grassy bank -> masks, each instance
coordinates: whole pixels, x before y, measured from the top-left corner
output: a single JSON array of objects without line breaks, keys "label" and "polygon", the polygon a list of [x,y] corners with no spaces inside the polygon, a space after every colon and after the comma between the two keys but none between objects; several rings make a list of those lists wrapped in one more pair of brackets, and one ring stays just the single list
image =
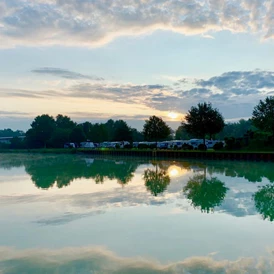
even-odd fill
[{"label": "grassy bank", "polygon": [[84,153],[98,151],[109,153],[116,152],[150,152],[173,153],[187,152],[188,153],[218,153],[216,154],[224,153],[228,154],[233,153],[240,154],[244,153],[248,154],[253,153],[264,153],[268,154],[270,153],[274,153],[274,150],[264,150],[262,149],[258,150],[254,149],[250,150],[218,150],[216,151],[212,149],[206,150],[208,151],[196,150],[163,150],[157,149],[159,150],[153,149],[110,149],[106,148],[98,149],[76,148],[42,148],[40,149],[0,149],[0,153],[42,153],[65,154],[69,154]]},{"label": "grassy bank", "polygon": [[274,161],[274,153],[271,151],[232,151],[222,150],[218,151],[210,150],[206,151],[190,150],[162,150],[140,149],[86,149],[81,148],[77,149],[35,149],[11,150],[7,149],[3,150],[0,150],[0,153],[14,153],[37,154],[78,154],[98,156],[121,156],[155,158],[180,159],[192,158],[199,159],[222,160],[266,161]]}]

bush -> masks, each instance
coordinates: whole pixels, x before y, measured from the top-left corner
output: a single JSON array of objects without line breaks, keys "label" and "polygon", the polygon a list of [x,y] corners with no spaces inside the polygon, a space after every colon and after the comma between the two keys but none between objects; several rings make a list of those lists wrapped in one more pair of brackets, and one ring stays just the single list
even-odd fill
[{"label": "bush", "polygon": [[138,144],[138,149],[146,149],[150,147],[146,144]]},{"label": "bush", "polygon": [[223,149],[224,145],[223,142],[218,142],[214,144],[213,149],[215,150],[219,150]]},{"label": "bush", "polygon": [[226,148],[229,150],[233,149],[235,144],[235,138],[233,137],[228,137],[230,138],[225,138]]},{"label": "bush", "polygon": [[150,144],[149,147],[151,149],[156,149],[157,147],[156,143],[154,144]]},{"label": "bush", "polygon": [[123,148],[128,149],[132,149],[132,145],[128,144],[127,144],[123,146],[125,147]]},{"label": "bush", "polygon": [[234,137],[228,137],[230,138],[225,138],[226,146],[227,149],[230,150],[236,149],[237,150],[241,148],[242,146],[242,144],[243,138],[239,138],[235,139]]},{"label": "bush", "polygon": [[182,149],[185,150],[193,150],[193,146],[185,143],[182,145]]},{"label": "bush", "polygon": [[198,150],[205,150],[203,151],[207,150],[207,149],[206,145],[202,144],[199,144],[198,146]]}]

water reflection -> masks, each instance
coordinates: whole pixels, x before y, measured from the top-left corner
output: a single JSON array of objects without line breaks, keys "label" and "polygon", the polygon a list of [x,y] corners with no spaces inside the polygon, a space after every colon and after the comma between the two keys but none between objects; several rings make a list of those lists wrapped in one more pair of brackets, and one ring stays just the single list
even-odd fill
[{"label": "water reflection", "polygon": [[[239,217],[250,215],[261,214],[262,218],[274,222],[274,185],[270,184],[274,181],[273,163],[214,161],[162,161],[142,159],[120,158],[90,158],[77,155],[53,155],[1,154],[0,159],[0,168],[9,169],[23,167],[37,188],[48,190],[54,186],[61,188],[69,186],[74,180],[83,178],[91,179],[93,183],[101,184],[108,180],[114,180],[122,186],[129,184],[138,172],[138,189],[128,187],[126,192],[108,189],[109,193],[101,187],[102,193],[87,197],[85,203],[90,200],[97,201],[97,206],[113,202],[121,204],[165,204],[175,200],[179,203],[187,198],[193,208],[206,212],[218,211]],[[8,199],[22,199],[25,197],[15,196]],[[84,200],[83,194],[79,199]],[[158,198],[153,200],[154,196]]]},{"label": "water reflection", "polygon": [[187,184],[183,189],[185,195],[191,202],[194,208],[200,208],[201,211],[209,213],[209,212],[214,210],[215,207],[220,206],[225,196],[228,189],[225,184],[216,178],[209,179],[202,175],[196,175],[190,179]]},{"label": "water reflection", "polygon": [[253,197],[254,199],[256,208],[258,212],[262,215],[263,219],[267,219],[272,222],[274,219],[274,185],[268,184],[268,185],[260,187],[259,186],[259,190],[255,193]]},{"label": "water reflection", "polygon": [[274,273],[274,263],[273,258],[265,257],[258,259],[254,258],[242,257],[235,261],[225,260],[214,260],[211,256],[199,257],[191,257],[181,261],[167,264],[162,264],[156,261],[143,258],[130,258],[122,257],[106,249],[100,248],[67,248],[60,250],[24,250],[22,251],[14,249],[1,247],[0,254],[4,254],[0,258],[0,272],[4,274],[13,274],[17,273],[38,274],[56,273],[57,274],[91,273],[110,274],[181,274],[185,273],[196,274],[219,274],[226,273],[230,274],[251,273],[255,274],[270,273]]},{"label": "water reflection", "polygon": [[61,159],[56,157],[50,159],[46,158],[24,163],[26,172],[30,175],[32,180],[38,188],[47,189],[55,185],[59,188],[61,188],[69,185],[73,180],[82,178],[93,179],[97,183],[104,183],[104,181],[108,179],[113,180],[117,180],[118,183],[122,185],[129,183],[132,179],[139,164],[135,162],[120,161],[101,159],[94,159],[76,158],[73,160],[69,157],[65,157]]},{"label": "water reflection", "polygon": [[170,183],[170,178],[168,172],[165,170],[160,168],[158,164],[156,164],[155,170],[151,169],[146,169],[144,172],[143,178],[144,178],[146,189],[151,192],[152,195],[157,196],[165,191]]},{"label": "water reflection", "polygon": [[267,178],[270,182],[274,182],[273,163],[255,162],[233,161],[210,161],[206,163],[208,173],[213,174],[221,174],[229,177],[233,177],[244,178],[250,182],[256,183],[257,182],[262,182],[263,178]]}]

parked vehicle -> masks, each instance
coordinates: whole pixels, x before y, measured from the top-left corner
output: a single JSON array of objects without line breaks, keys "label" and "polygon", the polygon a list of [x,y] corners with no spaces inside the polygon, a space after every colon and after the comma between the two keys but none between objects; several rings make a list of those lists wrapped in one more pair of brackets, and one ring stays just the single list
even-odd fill
[{"label": "parked vehicle", "polygon": [[76,147],[75,143],[65,143],[64,146],[64,148],[76,148]]},{"label": "parked vehicle", "polygon": [[168,141],[164,141],[162,142],[158,142],[157,144],[157,148],[162,149],[168,149],[169,142]]},{"label": "parked vehicle", "polygon": [[185,143],[186,145],[188,141],[186,140],[172,140],[174,141],[170,141],[169,146],[170,149],[182,149],[182,148]]},{"label": "parked vehicle", "polygon": [[81,148],[96,148],[96,147],[93,142],[81,142],[80,145]]},{"label": "parked vehicle", "polygon": [[192,146],[194,148],[192,149],[197,149],[200,144],[203,144],[203,139],[190,139],[187,143],[187,144]]}]

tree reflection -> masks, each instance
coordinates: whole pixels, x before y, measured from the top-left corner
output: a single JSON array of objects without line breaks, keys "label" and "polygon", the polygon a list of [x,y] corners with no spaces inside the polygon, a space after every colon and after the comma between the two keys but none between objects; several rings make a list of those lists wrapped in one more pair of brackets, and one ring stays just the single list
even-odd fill
[{"label": "tree reflection", "polygon": [[269,162],[254,162],[232,161],[213,161],[207,163],[207,169],[210,174],[222,174],[228,177],[233,177],[244,178],[250,182],[256,183],[257,182],[262,182],[263,178],[267,178],[270,182],[274,182],[273,163]]},{"label": "tree reflection", "polygon": [[274,219],[274,185],[270,184],[267,185],[260,188],[253,196],[255,202],[255,206],[258,212],[262,215],[263,219],[267,219],[272,222]]},{"label": "tree reflection", "polygon": [[170,178],[167,172],[168,171],[166,171],[162,169],[158,170],[158,166],[156,163],[156,169],[155,171],[151,169],[146,169],[143,176],[147,190],[151,192],[152,195],[157,196],[161,193],[165,191],[167,187],[170,183]]},{"label": "tree reflection", "polygon": [[208,212],[213,211],[216,206],[220,206],[227,192],[228,188],[225,187],[224,183],[216,178],[207,179],[204,175],[196,175],[190,179],[187,184],[183,189],[184,192],[187,199],[191,200],[192,206],[195,208],[199,208],[203,212],[210,213]]},{"label": "tree reflection", "polygon": [[38,188],[47,189],[55,185],[59,188],[68,186],[73,180],[82,178],[89,179],[93,179],[97,183],[104,183],[105,180],[117,180],[117,183],[124,185],[131,181],[137,168],[140,163],[133,162],[109,160],[110,159],[96,159],[92,160],[79,157],[71,157],[67,155],[65,156],[60,156],[39,158],[34,161],[27,161],[24,163],[26,172],[30,175],[32,180]]}]

